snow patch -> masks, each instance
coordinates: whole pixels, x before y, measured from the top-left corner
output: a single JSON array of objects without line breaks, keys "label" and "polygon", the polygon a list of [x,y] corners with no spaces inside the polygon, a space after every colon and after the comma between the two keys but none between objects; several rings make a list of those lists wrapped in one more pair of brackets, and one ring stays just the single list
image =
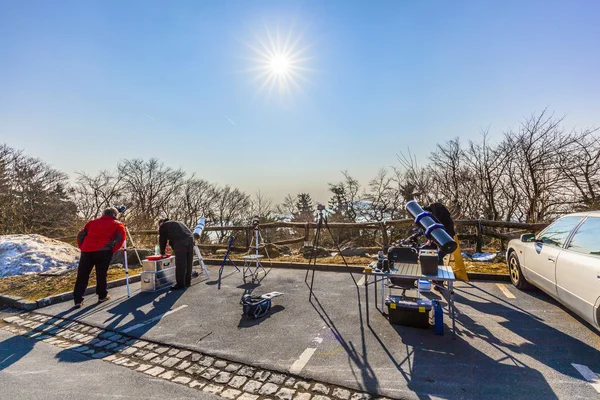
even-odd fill
[{"label": "snow patch", "polygon": [[79,259],[80,253],[77,248],[66,243],[34,234],[29,235],[8,235],[0,236],[0,277],[33,274],[42,272],[64,270],[77,267]]}]

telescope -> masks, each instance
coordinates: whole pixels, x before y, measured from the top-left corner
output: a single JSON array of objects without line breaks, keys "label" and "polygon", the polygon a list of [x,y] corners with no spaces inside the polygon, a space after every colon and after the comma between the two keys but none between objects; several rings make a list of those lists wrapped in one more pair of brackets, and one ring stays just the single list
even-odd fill
[{"label": "telescope", "polygon": [[419,204],[414,199],[406,204],[406,209],[415,219],[415,224],[421,226],[425,231],[424,233],[427,238],[434,240],[440,249],[447,253],[452,253],[457,249],[457,244],[451,236],[444,230],[444,226],[436,221],[431,213],[423,210]]},{"label": "telescope", "polygon": [[196,226],[193,232],[193,236],[196,240],[200,238],[202,232],[205,226],[206,220],[206,218],[202,217],[198,219],[198,221]]}]

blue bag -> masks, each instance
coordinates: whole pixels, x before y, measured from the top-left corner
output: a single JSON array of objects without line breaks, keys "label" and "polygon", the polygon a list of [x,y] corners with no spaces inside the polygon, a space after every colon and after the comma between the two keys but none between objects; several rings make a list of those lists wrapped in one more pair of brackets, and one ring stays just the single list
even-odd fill
[{"label": "blue bag", "polygon": [[243,314],[247,317],[251,319],[257,319],[262,317],[267,314],[271,307],[271,298],[265,298],[258,296],[244,295],[241,300],[241,303],[243,307]]}]

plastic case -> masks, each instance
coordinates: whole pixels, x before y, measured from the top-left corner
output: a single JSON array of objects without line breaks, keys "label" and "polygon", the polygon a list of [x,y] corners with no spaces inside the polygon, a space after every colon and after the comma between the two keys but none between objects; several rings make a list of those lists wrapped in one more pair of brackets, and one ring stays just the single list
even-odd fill
[{"label": "plastic case", "polygon": [[432,304],[431,300],[414,298],[409,297],[395,296],[390,295],[386,298],[385,303],[388,308],[388,314],[389,322],[394,325],[399,325],[426,329],[430,327],[430,316],[432,308]]},{"label": "plastic case", "polygon": [[420,250],[419,255],[419,260],[421,267],[421,271],[423,275],[438,275],[438,250]]}]

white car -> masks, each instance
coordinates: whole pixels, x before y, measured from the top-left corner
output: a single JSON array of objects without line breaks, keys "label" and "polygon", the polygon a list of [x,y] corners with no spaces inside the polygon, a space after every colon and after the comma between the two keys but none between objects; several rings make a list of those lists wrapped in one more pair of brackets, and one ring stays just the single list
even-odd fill
[{"label": "white car", "polygon": [[530,285],[534,285],[577,314],[600,331],[600,211],[570,214],[558,219],[537,235],[525,234],[509,242],[506,257],[512,282],[518,289],[527,289]]}]

